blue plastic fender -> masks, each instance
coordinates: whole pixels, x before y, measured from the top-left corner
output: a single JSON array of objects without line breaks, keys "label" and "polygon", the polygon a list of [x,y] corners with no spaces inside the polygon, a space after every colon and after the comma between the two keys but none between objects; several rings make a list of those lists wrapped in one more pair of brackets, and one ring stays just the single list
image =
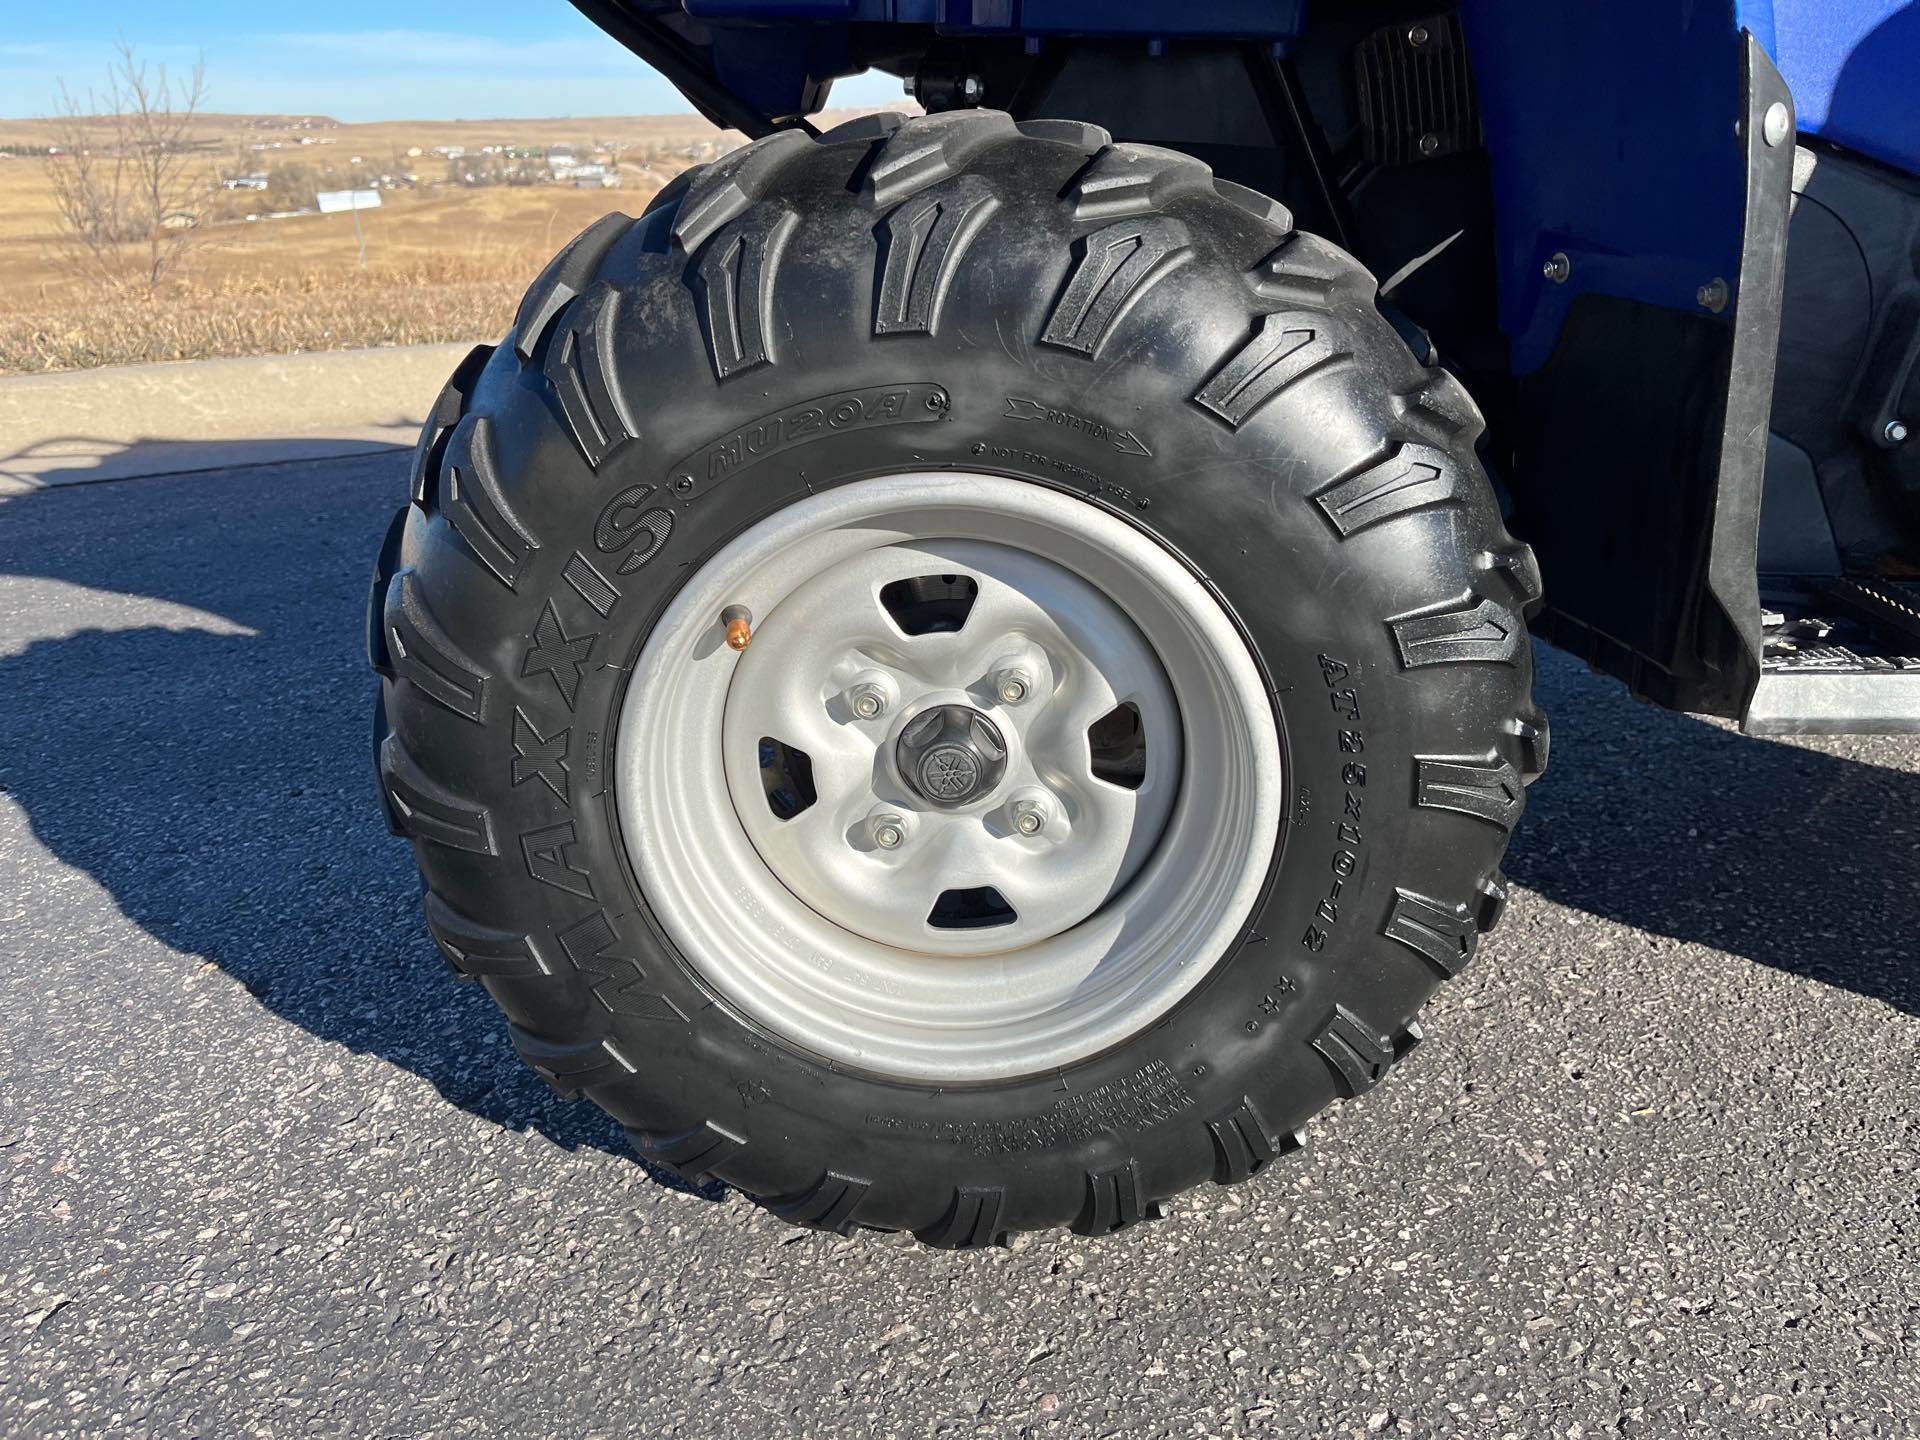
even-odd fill
[{"label": "blue plastic fender", "polygon": [[1920,173],[1920,5],[1907,0],[1742,0],[1738,18],[1770,53],[1794,94],[1800,132],[1839,144],[1910,173]]}]

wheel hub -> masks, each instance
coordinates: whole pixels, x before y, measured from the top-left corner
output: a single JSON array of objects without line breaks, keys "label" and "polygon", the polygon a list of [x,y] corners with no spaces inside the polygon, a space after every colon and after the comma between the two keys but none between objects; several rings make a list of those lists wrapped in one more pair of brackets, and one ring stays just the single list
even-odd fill
[{"label": "wheel hub", "polygon": [[968,705],[948,704],[924,712],[905,726],[895,746],[896,763],[904,780],[923,799],[941,808],[960,808],[992,794],[1003,781],[1007,768],[1008,746],[999,729],[985,714]]},{"label": "wheel hub", "polygon": [[[1242,924],[1266,875],[1282,812],[1278,741],[1270,695],[1236,628],[1209,590],[1152,538],[1081,500],[1024,481],[944,471],[865,479],[792,503],[737,537],[690,576],[636,659],[615,745],[619,820],[643,888],[676,949],[717,994],[800,1046],[857,1069],[942,1084],[1038,1073],[1102,1051],[1163,1014],[1243,938]],[[734,605],[754,616],[750,647],[729,649],[721,616]]]}]

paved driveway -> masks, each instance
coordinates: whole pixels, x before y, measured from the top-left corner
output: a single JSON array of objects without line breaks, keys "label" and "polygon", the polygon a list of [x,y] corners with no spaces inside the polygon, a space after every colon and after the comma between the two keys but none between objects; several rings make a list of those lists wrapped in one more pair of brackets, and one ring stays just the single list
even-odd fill
[{"label": "paved driveway", "polygon": [[842,1240],[789,1230],[722,1188],[694,1191],[643,1170],[596,1111],[560,1104],[517,1063],[483,994],[451,982],[423,935],[410,859],[375,818],[359,620],[366,563],[403,485],[403,460],[390,455],[67,488],[0,502],[0,1434],[894,1435],[1647,1435],[1920,1435],[1920,742],[1763,743],[1643,707],[1554,654],[1542,657],[1556,753],[1509,863],[1517,891],[1504,927],[1429,1012],[1429,1040],[1385,1087],[1316,1124],[1309,1149],[1249,1187],[1190,1195],[1165,1222],[1101,1242],[1039,1237],[990,1254],[941,1254],[881,1235]]}]

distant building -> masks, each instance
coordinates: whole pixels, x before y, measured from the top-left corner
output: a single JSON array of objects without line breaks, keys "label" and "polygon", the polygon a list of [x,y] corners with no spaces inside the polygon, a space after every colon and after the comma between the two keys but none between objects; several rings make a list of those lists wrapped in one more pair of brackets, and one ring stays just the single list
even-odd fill
[{"label": "distant building", "polygon": [[245,190],[254,191],[264,191],[270,186],[267,174],[255,173],[227,178],[222,182],[225,188],[231,191]]}]

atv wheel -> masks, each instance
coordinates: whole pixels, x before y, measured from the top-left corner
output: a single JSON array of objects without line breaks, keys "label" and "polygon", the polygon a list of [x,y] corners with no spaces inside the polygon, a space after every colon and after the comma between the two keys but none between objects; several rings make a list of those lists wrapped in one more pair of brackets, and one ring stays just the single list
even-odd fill
[{"label": "atv wheel", "polygon": [[985,1244],[1021,1228],[1118,1229],[1203,1179],[1242,1180],[1288,1149],[1326,1102],[1367,1089],[1420,1035],[1413,1016],[1499,913],[1498,857],[1546,752],[1521,616],[1538,595],[1531,555],[1507,537],[1472,451],[1479,420],[1453,380],[1419,365],[1374,308],[1369,276],[1265,201],[1174,152],[1111,143],[1093,127],[973,112],[768,137],[668,188],[639,222],[612,215],[581,235],[533,285],[508,344],[475,353],[442,394],[377,572],[369,644],[383,683],[378,756],[390,821],[416,842],[431,932],[454,968],[488,985],[523,1057],[565,1094],[586,1093],[625,1124],[642,1154],[687,1176],[719,1176],[802,1224],[909,1229],[935,1245]]}]

